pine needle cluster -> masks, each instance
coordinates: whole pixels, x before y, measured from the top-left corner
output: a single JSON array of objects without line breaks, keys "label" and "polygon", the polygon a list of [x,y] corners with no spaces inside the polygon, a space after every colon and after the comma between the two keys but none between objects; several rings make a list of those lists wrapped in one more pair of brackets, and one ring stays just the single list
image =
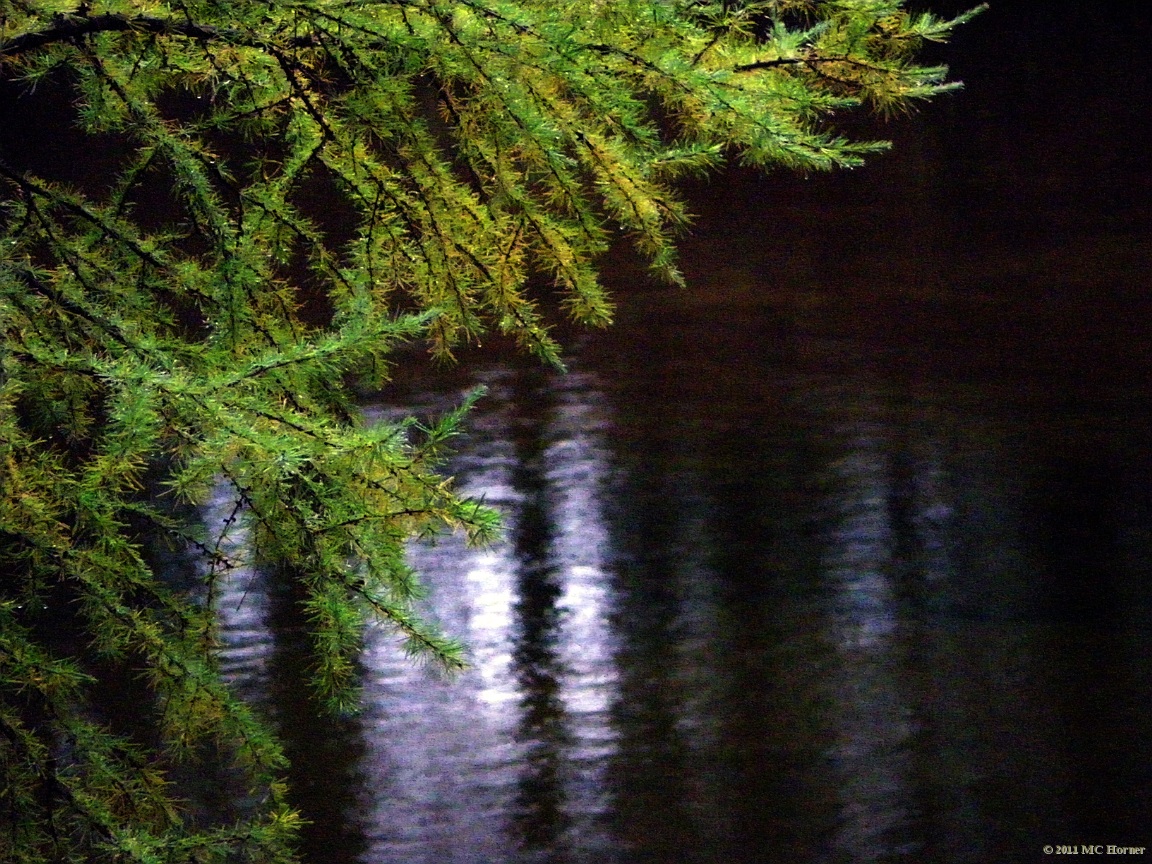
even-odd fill
[{"label": "pine needle cluster", "polygon": [[[660,278],[680,282],[673,240],[689,218],[672,185],[678,176],[712,171],[726,160],[809,171],[856,165],[884,143],[848,140],[832,128],[833,114],[862,105],[894,111],[951,89],[943,68],[917,65],[917,50],[968,19],[909,13],[897,0],[190,0],[3,0],[0,4],[0,76],[19,107],[67,86],[77,127],[93,141],[114,142],[118,158],[101,179],[77,188],[28,169],[17,145],[0,154],[0,855],[5,862],[288,862],[299,818],[285,801],[283,758],[273,733],[219,677],[214,588],[229,562],[218,537],[185,515],[223,481],[233,489],[260,563],[296,586],[311,629],[315,691],[335,711],[355,706],[355,660],[367,624],[396,629],[413,654],[454,670],[464,663],[461,647],[416,613],[421,588],[403,553],[410,538],[448,529],[487,543],[499,532],[496,513],[459,495],[441,471],[445,446],[458,431],[468,404],[431,425],[364,422],[356,394],[386,385],[398,344],[425,341],[440,359],[489,331],[505,334],[549,363],[561,362],[540,299],[553,298],[575,321],[602,327],[613,315],[594,262],[618,234],[629,237]],[[243,818],[227,825],[205,823],[180,806],[181,791],[155,765],[200,758],[207,747],[233,765],[248,793]],[[146,745],[112,733],[91,706],[107,669],[141,677],[157,738]],[[170,584],[145,555],[145,539],[161,535],[201,561],[196,590]]]}]

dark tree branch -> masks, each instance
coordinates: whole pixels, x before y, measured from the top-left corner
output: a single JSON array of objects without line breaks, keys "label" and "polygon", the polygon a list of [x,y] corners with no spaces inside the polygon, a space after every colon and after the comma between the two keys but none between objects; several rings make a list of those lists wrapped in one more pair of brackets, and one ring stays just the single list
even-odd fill
[{"label": "dark tree branch", "polygon": [[[0,44],[0,61],[32,51],[53,43],[75,40],[89,35],[106,32],[136,32],[164,36],[177,36],[200,41],[223,41],[228,43],[264,47],[267,42],[235,28],[221,28],[188,21],[144,15],[131,16],[114,13],[93,16],[81,15],[57,15],[52,26],[43,30],[22,34]],[[290,36],[282,44],[283,48],[318,47],[319,42],[314,34]]]},{"label": "dark tree branch", "polygon": [[802,65],[810,62],[809,59],[801,58],[779,58],[775,59],[759,61],[751,63],[743,64],[732,67],[732,72],[748,72],[762,69],[773,68],[790,65]]}]

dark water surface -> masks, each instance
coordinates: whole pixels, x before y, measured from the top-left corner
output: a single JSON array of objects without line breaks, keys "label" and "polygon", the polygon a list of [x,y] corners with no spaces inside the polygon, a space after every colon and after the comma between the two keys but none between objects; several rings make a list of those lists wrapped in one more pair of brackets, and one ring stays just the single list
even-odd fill
[{"label": "dark water surface", "polygon": [[[440,682],[404,661],[389,638],[374,641],[364,661],[368,707],[363,716],[340,729],[309,720],[290,692],[272,701],[287,722],[303,804],[312,808],[311,860],[318,862],[820,862],[1033,860],[1044,843],[1149,844],[1152,807],[1151,627],[1152,447],[1146,379],[1083,382],[1027,339],[943,345],[931,335],[951,310],[903,303],[860,311],[858,320],[755,304],[678,306],[663,292],[627,298],[615,331],[577,346],[566,377],[517,362],[476,362],[453,388],[427,390],[411,381],[404,409],[437,410],[475,381],[490,387],[453,468],[464,488],[507,513],[508,543],[477,552],[451,539],[413,552],[432,585],[431,606],[472,648],[473,669],[453,684]],[[225,609],[233,675],[249,684],[293,678],[292,633],[274,634],[275,608],[242,573]]]},{"label": "dark water surface", "polygon": [[[1135,107],[1102,87],[1120,63],[1129,84],[1149,77],[1127,58],[1148,28],[1137,13],[1106,31],[1112,67],[1075,41],[1058,2],[1038,34],[1010,16],[983,24],[990,47],[957,67],[970,84],[966,94],[892,130],[897,151],[863,171],[809,180],[729,175],[692,193],[702,220],[683,245],[690,292],[652,287],[623,252],[604,263],[621,305],[612,331],[571,336],[567,376],[486,348],[454,372],[403,371],[387,402],[368,406],[376,416],[443,411],[477,382],[489,386],[452,468],[463,488],[506,512],[507,543],[474,551],[451,539],[412,550],[440,619],[471,646],[473,669],[451,684],[410,665],[382,633],[364,656],[365,714],[343,724],[314,719],[303,705],[296,625],[255,573],[237,573],[223,603],[229,673],[238,686],[266,699],[288,739],[299,803],[313,821],[305,852],[313,864],[499,862],[1040,862],[1044,844],[1152,845],[1152,420],[1149,181]],[[1015,80],[997,83],[1008,57]],[[1052,81],[1058,56],[1069,73]],[[210,520],[230,512],[223,496]]]}]

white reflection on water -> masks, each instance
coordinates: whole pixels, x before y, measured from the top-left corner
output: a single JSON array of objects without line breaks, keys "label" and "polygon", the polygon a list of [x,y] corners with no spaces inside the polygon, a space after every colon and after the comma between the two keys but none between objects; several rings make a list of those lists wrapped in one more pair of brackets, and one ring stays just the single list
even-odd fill
[{"label": "white reflection on water", "polygon": [[430,603],[447,629],[470,645],[472,668],[455,682],[439,682],[398,655],[391,638],[375,638],[366,658],[370,773],[381,784],[371,791],[370,861],[453,862],[528,860],[563,849],[574,856],[610,855],[611,839],[599,820],[605,809],[603,768],[617,746],[607,714],[618,689],[607,574],[609,541],[601,506],[607,456],[598,440],[599,417],[594,382],[571,374],[562,390],[550,392],[551,410],[535,411],[544,421],[527,424],[501,378],[490,380],[491,393],[473,420],[474,435],[453,469],[464,492],[503,510],[509,541],[491,549],[469,550],[455,537],[412,549],[413,564],[430,577]]},{"label": "white reflection on water", "polygon": [[251,564],[249,533],[237,504],[237,493],[230,484],[221,481],[214,489],[211,497],[201,509],[201,516],[208,531],[209,542],[227,563],[216,570],[213,590],[221,642],[220,667],[223,678],[245,697],[260,698],[267,695],[264,686],[274,642],[269,636],[268,617],[269,602],[263,577]]},{"label": "white reflection on water", "polygon": [[[826,539],[823,568],[833,592],[832,613],[827,620],[827,638],[837,649],[839,667],[831,682],[833,706],[828,718],[836,741],[829,754],[840,775],[839,792],[842,807],[833,845],[852,861],[873,862],[917,853],[912,828],[916,816],[911,737],[915,732],[913,694],[907,692],[898,600],[898,536],[919,534],[948,510],[937,494],[927,495],[938,472],[929,469],[928,478],[919,479],[923,466],[914,466],[901,478],[895,463],[907,454],[897,453],[896,430],[885,422],[880,401],[866,392],[836,400],[841,417],[832,439],[842,450],[829,467],[827,480],[833,526]],[[922,543],[934,560],[933,576],[943,577],[941,540],[930,528]]]},{"label": "white reflection on water", "polygon": [[837,610],[841,619],[838,635],[841,647],[848,652],[854,649],[882,649],[893,634],[897,619],[890,576],[893,529],[889,504],[893,494],[882,429],[874,422],[862,419],[849,430],[836,430],[845,436],[847,452],[830,467],[836,488],[832,505],[837,512],[838,523],[831,537],[825,560],[825,570],[837,586],[839,600]]},{"label": "white reflection on water", "polygon": [[885,438],[876,419],[860,417],[844,434],[847,452],[831,467],[839,522],[828,541],[825,569],[835,591],[834,614],[827,618],[829,640],[839,646],[840,662],[834,710],[828,719],[836,722],[832,759],[840,774],[841,815],[835,845],[854,862],[875,862],[900,852],[899,837],[909,824],[908,756],[909,711],[895,674],[900,663],[894,640],[897,618],[892,580],[893,527],[889,504],[894,494]]}]

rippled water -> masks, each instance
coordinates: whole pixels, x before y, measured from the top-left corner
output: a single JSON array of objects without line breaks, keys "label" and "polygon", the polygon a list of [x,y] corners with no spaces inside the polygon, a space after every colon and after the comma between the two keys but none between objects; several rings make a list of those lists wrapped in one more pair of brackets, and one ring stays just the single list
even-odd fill
[{"label": "rippled water", "polygon": [[[302,805],[310,809],[309,860],[317,862],[829,862],[1022,860],[1048,842],[1146,843],[1152,805],[1149,635],[1152,496],[1149,402],[1141,382],[1085,406],[1069,376],[1054,371],[1029,343],[968,346],[976,352],[1012,351],[1022,364],[976,381],[952,364],[953,350],[894,335],[877,309],[854,322],[748,305],[724,305],[722,321],[656,293],[630,297],[614,332],[576,345],[566,377],[514,360],[479,360],[447,382],[406,381],[403,404],[370,407],[376,413],[441,410],[476,382],[491,388],[452,467],[464,489],[506,512],[507,541],[490,549],[470,550],[453,538],[412,550],[431,587],[430,608],[471,647],[472,669],[448,683],[406,662],[386,634],[377,634],[364,658],[367,711],[342,725],[312,720],[300,703],[298,630],[256,574],[237,572],[221,604],[228,639],[227,668],[238,684],[267,699],[289,738]],[[231,512],[223,494],[216,519]]]}]

